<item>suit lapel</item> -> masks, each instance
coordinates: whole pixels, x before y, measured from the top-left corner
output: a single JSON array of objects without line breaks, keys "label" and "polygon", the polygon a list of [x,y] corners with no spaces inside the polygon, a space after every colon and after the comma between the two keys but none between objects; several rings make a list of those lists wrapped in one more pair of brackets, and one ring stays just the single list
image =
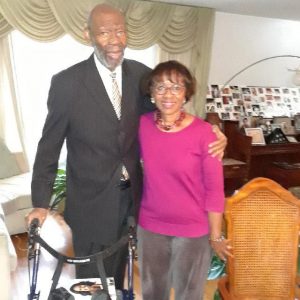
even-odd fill
[{"label": "suit lapel", "polygon": [[[100,104],[102,109],[105,114],[109,115],[114,122],[119,122],[111,102],[101,78],[95,64],[93,54],[87,61],[85,75],[83,79],[85,85],[90,94],[93,96],[94,101]],[[121,119],[120,124],[123,128],[127,128],[128,122],[135,121],[131,119],[136,115],[137,111],[135,100],[135,90],[138,86],[138,82],[133,82],[132,74],[130,74],[128,63],[125,58],[122,67],[122,90]]]},{"label": "suit lapel", "polygon": [[111,102],[99,73],[95,64],[93,55],[92,54],[88,60],[87,59],[86,71],[84,79],[84,83],[87,89],[92,95],[94,100],[101,105],[101,107],[105,112],[108,115],[113,116],[111,117],[117,121],[118,121],[117,117],[114,110]]},{"label": "suit lapel", "polygon": [[136,109],[134,101],[135,97],[134,92],[135,86],[137,86],[139,82],[132,82],[132,75],[130,75],[128,67],[128,63],[125,59],[122,66],[122,101],[121,114],[122,112],[121,123],[123,126],[126,121],[126,120],[130,120],[135,114],[136,113]]}]

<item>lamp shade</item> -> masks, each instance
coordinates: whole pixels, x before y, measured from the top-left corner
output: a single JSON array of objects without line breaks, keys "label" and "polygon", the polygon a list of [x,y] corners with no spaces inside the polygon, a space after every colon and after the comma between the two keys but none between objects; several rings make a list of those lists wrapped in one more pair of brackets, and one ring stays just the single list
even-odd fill
[{"label": "lamp shade", "polygon": [[295,73],[293,78],[293,82],[296,86],[300,86],[300,69],[295,70]]}]

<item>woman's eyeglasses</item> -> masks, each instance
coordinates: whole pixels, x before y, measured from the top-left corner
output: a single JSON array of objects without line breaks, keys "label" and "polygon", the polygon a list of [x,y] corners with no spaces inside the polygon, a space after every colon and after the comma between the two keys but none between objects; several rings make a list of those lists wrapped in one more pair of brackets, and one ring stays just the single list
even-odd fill
[{"label": "woman's eyeglasses", "polygon": [[181,93],[185,88],[184,86],[178,84],[174,84],[170,86],[169,87],[162,84],[159,84],[154,86],[154,90],[157,94],[162,95],[166,94],[167,90],[171,90],[170,91],[173,95],[177,95]]}]

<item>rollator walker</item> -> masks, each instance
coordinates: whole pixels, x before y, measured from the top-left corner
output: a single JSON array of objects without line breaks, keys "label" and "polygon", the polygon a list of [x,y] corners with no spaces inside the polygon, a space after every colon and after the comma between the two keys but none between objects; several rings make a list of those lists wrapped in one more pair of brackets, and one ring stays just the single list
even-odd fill
[{"label": "rollator walker", "polygon": [[128,244],[127,272],[128,280],[127,290],[116,290],[116,300],[134,300],[135,298],[133,287],[133,263],[136,258],[136,232],[134,224],[128,224],[128,233],[123,236],[114,244],[102,251],[89,256],[79,257],[69,257],[58,252],[49,245],[40,235],[40,227],[38,219],[34,219],[30,225],[28,235],[28,259],[29,281],[30,289],[27,300],[39,300],[40,296],[40,291],[37,290],[37,286],[41,249],[43,248],[58,260],[52,279],[52,283],[48,298],[48,300],[74,300],[77,298],[64,287],[57,288],[57,287],[62,270],[64,264],[87,264],[96,263],[101,281],[102,289],[98,289],[91,297],[85,297],[85,299],[100,300],[110,300],[112,299],[110,294],[103,262],[105,259],[113,254],[122,247]]}]

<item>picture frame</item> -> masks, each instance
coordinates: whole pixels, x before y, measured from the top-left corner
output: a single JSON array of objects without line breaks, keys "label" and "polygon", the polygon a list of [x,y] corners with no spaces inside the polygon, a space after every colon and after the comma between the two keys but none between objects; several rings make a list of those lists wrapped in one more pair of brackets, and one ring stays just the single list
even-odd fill
[{"label": "picture frame", "polygon": [[291,118],[284,116],[275,116],[273,119],[273,124],[278,124],[282,125],[283,123],[288,126],[291,126]]},{"label": "picture frame", "polygon": [[294,126],[295,130],[300,131],[300,114],[295,114],[294,117]]},{"label": "picture frame", "polygon": [[258,127],[254,128],[245,128],[245,134],[248,136],[252,137],[252,145],[264,145],[266,144],[262,128]]}]

